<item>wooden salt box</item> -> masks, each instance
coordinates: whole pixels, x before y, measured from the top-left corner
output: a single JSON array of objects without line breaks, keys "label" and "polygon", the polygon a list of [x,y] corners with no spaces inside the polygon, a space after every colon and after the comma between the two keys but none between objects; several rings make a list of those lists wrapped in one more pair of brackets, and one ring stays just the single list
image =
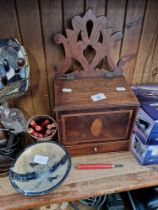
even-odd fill
[{"label": "wooden salt box", "polygon": [[[122,74],[122,67],[125,61],[129,59],[129,57],[122,58],[116,65],[111,58],[111,48],[113,44],[120,36],[121,32],[112,32],[113,28],[109,27],[107,19],[105,16],[95,17],[90,8],[83,17],[75,16],[72,20],[72,24],[73,30],[67,29],[66,32],[66,37],[60,34],[55,35],[55,40],[57,44],[63,44],[65,51],[65,62],[62,68],[56,68],[55,87],[55,109],[58,126],[58,137],[59,143],[64,144],[71,154],[72,155],[78,155],[92,153],[119,151],[128,149],[129,141],[133,120],[138,106],[138,102],[129,85],[127,84],[125,79]],[[77,64],[79,63],[82,69],[78,69]],[[72,66],[76,68],[72,70]]]}]

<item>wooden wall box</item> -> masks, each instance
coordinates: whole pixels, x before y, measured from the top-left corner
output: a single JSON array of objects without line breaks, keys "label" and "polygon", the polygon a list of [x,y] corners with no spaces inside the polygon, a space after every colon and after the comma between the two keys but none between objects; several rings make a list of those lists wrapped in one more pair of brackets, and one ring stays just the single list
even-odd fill
[{"label": "wooden wall box", "polygon": [[[96,18],[90,9],[82,18],[79,16],[75,16],[72,20],[72,25],[74,30],[66,30],[67,38],[60,34],[55,36],[55,41],[59,44],[63,43],[65,50],[65,62],[64,66],[56,70],[55,89],[55,109],[58,126],[58,139],[61,144],[64,144],[72,155],[78,155],[91,153],[119,151],[128,149],[130,134],[133,120],[138,106],[138,102],[130,87],[126,82],[122,74],[122,66],[127,58],[122,58],[118,63],[118,65],[114,64],[110,56],[110,50],[112,39],[120,36],[120,32],[114,33],[110,32],[107,26],[107,18],[103,16]],[[81,65],[83,69],[82,71],[74,71],[70,73],[66,73],[70,66],[72,58],[77,60]],[[85,56],[84,51],[89,45],[94,49],[96,53],[90,61]],[[98,63],[106,57],[111,70],[109,71],[98,67]],[[91,96],[102,93],[107,97],[105,99],[94,102],[91,97]],[[93,26],[90,34],[88,34],[87,22],[92,21]],[[63,91],[65,88],[72,91],[71,92]],[[119,91],[118,87],[124,88]],[[102,35],[102,41],[100,38]]]}]

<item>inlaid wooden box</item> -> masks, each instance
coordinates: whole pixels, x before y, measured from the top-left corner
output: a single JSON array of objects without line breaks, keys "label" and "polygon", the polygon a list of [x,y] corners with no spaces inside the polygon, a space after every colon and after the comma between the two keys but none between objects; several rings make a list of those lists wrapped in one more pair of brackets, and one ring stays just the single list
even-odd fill
[{"label": "inlaid wooden box", "polygon": [[[79,79],[71,80],[55,80],[55,108],[58,125],[58,138],[60,143],[65,145],[68,149],[72,155],[85,154],[91,153],[117,151],[124,150],[128,149],[129,141],[130,134],[135,113],[137,108],[138,102],[131,89],[127,84],[123,76],[111,79],[99,78]],[[107,98],[99,101],[93,102],[91,96],[98,93],[104,93]],[[126,91],[118,91],[115,89],[119,86],[122,86],[126,88]],[[62,92],[62,88],[69,88],[73,91],[69,93]]]},{"label": "inlaid wooden box", "polygon": [[[129,57],[123,58],[116,65],[111,58],[111,51],[112,41],[116,39],[120,36],[120,32],[113,33],[107,25],[107,18],[103,16],[96,18],[90,9],[82,18],[79,16],[75,16],[72,21],[73,30],[67,29],[66,32],[66,37],[60,34],[55,36],[55,40],[57,44],[63,44],[65,51],[65,61],[64,66],[56,69],[55,82],[55,109],[58,126],[58,137],[59,143],[64,144],[72,155],[79,155],[83,154],[104,152],[119,151],[128,149],[130,133],[137,108],[138,102],[130,87],[126,82],[122,72],[122,66]],[[78,70],[75,68],[71,73],[72,59],[81,65],[82,69]],[[101,93],[106,97],[102,100],[93,101],[91,97]],[[105,60],[110,69],[105,68]]]}]

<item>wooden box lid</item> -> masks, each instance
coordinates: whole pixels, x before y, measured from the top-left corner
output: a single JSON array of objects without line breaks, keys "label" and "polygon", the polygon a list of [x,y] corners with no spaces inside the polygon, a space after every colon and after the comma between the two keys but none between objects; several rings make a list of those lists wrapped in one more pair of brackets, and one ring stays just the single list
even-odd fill
[{"label": "wooden box lid", "polygon": [[[128,106],[138,106],[138,101],[131,89],[130,87],[123,76],[119,76],[121,77],[116,77],[111,79],[101,78],[102,77],[94,78],[90,78],[69,80],[65,80],[59,79],[55,80],[55,111],[68,110],[73,110],[93,108],[105,108],[109,107]],[[95,95],[100,93],[104,93],[104,95],[108,98],[98,101],[94,102],[91,98],[91,96]],[[72,89],[72,92],[67,93],[62,91],[63,88],[68,88]],[[125,87],[126,91],[117,91],[116,88],[119,87]]]}]

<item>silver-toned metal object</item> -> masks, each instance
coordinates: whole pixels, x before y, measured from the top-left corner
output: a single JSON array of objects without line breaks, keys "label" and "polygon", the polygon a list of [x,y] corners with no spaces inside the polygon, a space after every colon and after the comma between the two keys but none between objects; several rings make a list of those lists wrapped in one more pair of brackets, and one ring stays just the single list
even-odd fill
[{"label": "silver-toned metal object", "polygon": [[20,96],[24,94],[27,90],[29,85],[29,80],[30,70],[27,53],[26,52],[23,46],[15,39],[0,39],[0,102],[11,98]]}]

